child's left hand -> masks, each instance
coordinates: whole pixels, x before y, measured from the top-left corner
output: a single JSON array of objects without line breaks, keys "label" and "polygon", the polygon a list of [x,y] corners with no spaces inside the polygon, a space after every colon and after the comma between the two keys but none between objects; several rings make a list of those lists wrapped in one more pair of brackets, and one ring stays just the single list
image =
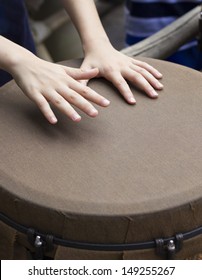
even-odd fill
[{"label": "child's left hand", "polygon": [[[141,61],[125,55],[113,48],[110,43],[103,44],[105,45],[101,44],[93,45],[85,51],[85,57],[83,62],[81,66],[82,69],[90,69],[95,67],[99,69],[99,77],[103,77],[112,82],[122,95],[129,104],[135,104],[136,102],[131,90],[127,82],[130,81],[134,85],[145,92],[149,97],[153,98],[157,98],[158,94],[155,90],[161,90],[164,86],[157,80],[162,78],[162,74],[158,72],[155,68],[146,63]],[[88,81],[85,81],[86,84]]]}]

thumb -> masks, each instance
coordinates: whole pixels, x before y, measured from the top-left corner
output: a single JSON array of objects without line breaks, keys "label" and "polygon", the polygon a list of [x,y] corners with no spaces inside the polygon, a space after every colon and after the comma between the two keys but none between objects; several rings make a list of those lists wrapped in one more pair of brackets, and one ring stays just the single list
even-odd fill
[{"label": "thumb", "polygon": [[98,68],[88,69],[83,69],[85,68],[78,69],[69,67],[65,67],[65,70],[68,75],[77,80],[88,80],[93,78],[97,76],[99,72]]},{"label": "thumb", "polygon": [[87,86],[89,81],[89,79],[84,79],[86,80],[78,80],[82,85]]}]

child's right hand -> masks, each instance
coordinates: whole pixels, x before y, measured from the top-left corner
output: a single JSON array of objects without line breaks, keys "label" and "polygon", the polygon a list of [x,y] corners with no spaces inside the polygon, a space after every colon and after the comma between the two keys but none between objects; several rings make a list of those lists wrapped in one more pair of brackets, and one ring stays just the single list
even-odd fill
[{"label": "child's right hand", "polygon": [[25,54],[10,67],[10,72],[18,85],[22,90],[31,100],[35,102],[48,121],[53,124],[57,123],[57,119],[50,106],[50,104],[55,106],[72,120],[77,122],[81,120],[81,117],[72,106],[73,105],[92,117],[97,116],[98,112],[95,108],[89,101],[104,107],[108,106],[110,102],[89,87],[82,84],[76,80],[89,79],[98,76],[98,69],[93,69],[86,71],[48,62],[41,59],[29,52],[25,51]]}]

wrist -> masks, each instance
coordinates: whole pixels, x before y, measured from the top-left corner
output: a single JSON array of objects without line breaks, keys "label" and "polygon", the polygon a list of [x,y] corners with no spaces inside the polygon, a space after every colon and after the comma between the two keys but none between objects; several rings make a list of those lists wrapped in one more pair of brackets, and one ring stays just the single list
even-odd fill
[{"label": "wrist", "polygon": [[108,38],[107,35],[105,38],[105,36],[101,38],[89,38],[82,42],[83,50],[85,54],[89,52],[94,51],[100,48],[112,47],[111,43]]}]

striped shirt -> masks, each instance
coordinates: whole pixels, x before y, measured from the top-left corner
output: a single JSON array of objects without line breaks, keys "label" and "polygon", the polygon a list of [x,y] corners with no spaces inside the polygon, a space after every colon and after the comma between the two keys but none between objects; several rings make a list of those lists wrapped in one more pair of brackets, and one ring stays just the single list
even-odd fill
[{"label": "striped shirt", "polygon": [[[136,43],[150,36],[166,26],[198,5],[202,4],[202,0],[126,0],[125,10],[126,32],[126,43],[128,46]],[[179,51],[190,52],[194,47],[194,52],[198,52],[197,56],[192,59],[199,59],[200,54],[197,50],[197,40],[193,40],[181,47]],[[190,65],[191,57],[190,57],[188,65],[181,60],[179,63],[195,68],[199,66],[194,66]],[[182,57],[182,53],[178,55]],[[201,69],[202,64],[198,68]],[[186,60],[186,57],[183,58]],[[178,62],[179,61],[173,61]]]}]

